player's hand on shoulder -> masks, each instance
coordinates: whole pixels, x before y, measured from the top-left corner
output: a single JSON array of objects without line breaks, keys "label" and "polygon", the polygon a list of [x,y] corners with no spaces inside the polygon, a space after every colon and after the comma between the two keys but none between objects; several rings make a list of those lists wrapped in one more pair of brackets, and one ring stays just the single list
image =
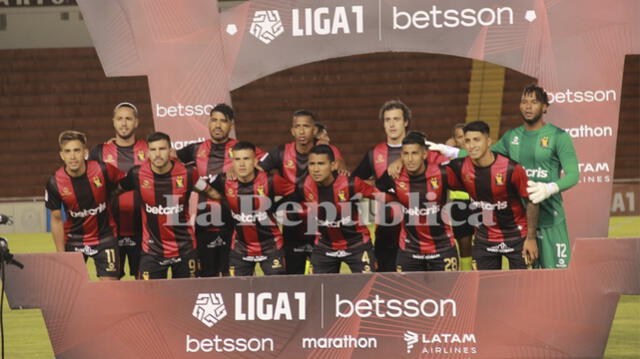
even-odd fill
[{"label": "player's hand on shoulder", "polygon": [[536,182],[532,181],[527,181],[527,191],[529,195],[529,199],[535,204],[537,204],[543,201],[553,195],[559,192],[559,188],[557,184],[553,182],[549,183]]}]

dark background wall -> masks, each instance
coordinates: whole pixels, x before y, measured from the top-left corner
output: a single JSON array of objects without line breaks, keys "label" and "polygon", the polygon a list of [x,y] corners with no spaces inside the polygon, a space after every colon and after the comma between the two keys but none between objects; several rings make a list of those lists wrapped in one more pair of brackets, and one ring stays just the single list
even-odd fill
[{"label": "dark background wall", "polygon": [[[472,60],[441,55],[409,53],[377,53],[322,61],[290,69],[265,77],[232,92],[233,104],[237,112],[237,136],[255,143],[266,150],[292,139],[289,133],[291,114],[296,109],[305,108],[314,111],[329,128],[333,143],[341,149],[350,168],[356,166],[367,149],[385,138],[378,115],[380,105],[390,99],[402,99],[413,111],[412,128],[426,132],[434,141],[444,141],[450,134],[451,126],[466,119],[472,64]],[[0,134],[0,163],[3,169],[0,178],[0,197],[41,196],[47,177],[61,164],[57,152],[57,134],[66,128],[86,132],[91,146],[112,137],[111,111],[116,102],[131,101],[139,107],[141,120],[139,136],[146,136],[153,128],[148,85],[145,77],[105,78],[94,48],[77,48],[73,49],[0,50]],[[615,178],[640,178],[640,149],[638,143],[640,132],[640,55],[626,57],[622,96]],[[518,106],[521,88],[535,80],[507,68],[504,77],[504,92],[502,98],[501,132],[520,124]]]}]

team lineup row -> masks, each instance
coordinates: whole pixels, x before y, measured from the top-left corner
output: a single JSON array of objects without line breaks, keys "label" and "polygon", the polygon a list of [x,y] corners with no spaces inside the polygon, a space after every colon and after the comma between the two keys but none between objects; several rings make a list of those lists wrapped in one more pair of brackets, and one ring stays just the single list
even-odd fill
[{"label": "team lineup row", "polygon": [[[211,110],[209,121],[210,140],[193,144],[174,152],[168,135],[156,131],[144,141],[134,135],[139,122],[137,108],[128,102],[116,105],[113,115],[115,138],[88,151],[84,134],[68,130],[59,135],[60,156],[65,164],[46,182],[46,207],[52,211],[52,234],[57,251],[78,251],[94,259],[99,279],[118,279],[125,275],[125,257],[129,264],[129,273],[140,279],[167,278],[169,268],[173,278],[253,275],[257,263],[265,274],[338,273],[343,262],[354,272],[480,269],[500,269],[505,256],[512,270],[530,267],[565,268],[571,256],[561,193],[578,182],[578,163],[569,134],[542,119],[549,106],[547,94],[538,86],[524,88],[519,105],[524,124],[505,133],[496,143],[492,143],[489,126],[480,120],[456,126],[446,145],[429,142],[421,132],[408,132],[412,111],[398,99],[383,104],[379,116],[387,138],[369,150],[352,174],[348,172],[339,150],[331,142],[327,132],[310,111],[300,110],[293,113],[291,131],[294,141],[277,147],[266,153],[252,144],[228,137],[235,124],[234,109],[222,103]],[[362,223],[360,206],[362,197],[369,198],[375,214],[375,235]],[[199,192],[195,226],[189,224],[189,200],[191,192]]]}]

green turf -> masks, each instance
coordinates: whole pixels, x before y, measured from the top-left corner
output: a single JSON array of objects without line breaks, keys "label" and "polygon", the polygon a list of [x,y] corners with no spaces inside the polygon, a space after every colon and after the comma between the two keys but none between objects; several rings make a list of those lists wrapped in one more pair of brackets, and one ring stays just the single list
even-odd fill
[{"label": "green turf", "polygon": [[[7,358],[20,359],[53,358],[53,353],[40,310],[10,310],[5,300],[4,309],[5,341],[6,345],[5,352]],[[623,296],[619,302],[605,354],[605,358],[631,359],[640,357],[640,296]],[[8,239],[12,253],[52,252],[54,247],[49,234],[39,233],[35,234],[8,234],[4,236]],[[625,237],[640,236],[640,217],[615,217],[610,219],[610,237]],[[88,266],[91,278],[95,279],[95,269],[91,261]]]}]

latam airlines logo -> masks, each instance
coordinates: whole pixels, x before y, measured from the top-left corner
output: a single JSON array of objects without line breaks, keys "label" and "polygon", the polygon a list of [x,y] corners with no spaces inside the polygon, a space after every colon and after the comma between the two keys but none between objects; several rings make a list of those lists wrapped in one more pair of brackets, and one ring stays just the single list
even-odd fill
[{"label": "latam airlines logo", "polygon": [[198,295],[192,314],[194,317],[210,328],[228,315],[223,300],[222,295],[218,293],[202,293]]},{"label": "latam airlines logo", "polygon": [[413,349],[415,344],[418,343],[418,338],[419,338],[417,333],[410,331],[406,331],[404,334],[404,339],[406,343],[407,347],[407,354],[411,353],[412,349]]}]

